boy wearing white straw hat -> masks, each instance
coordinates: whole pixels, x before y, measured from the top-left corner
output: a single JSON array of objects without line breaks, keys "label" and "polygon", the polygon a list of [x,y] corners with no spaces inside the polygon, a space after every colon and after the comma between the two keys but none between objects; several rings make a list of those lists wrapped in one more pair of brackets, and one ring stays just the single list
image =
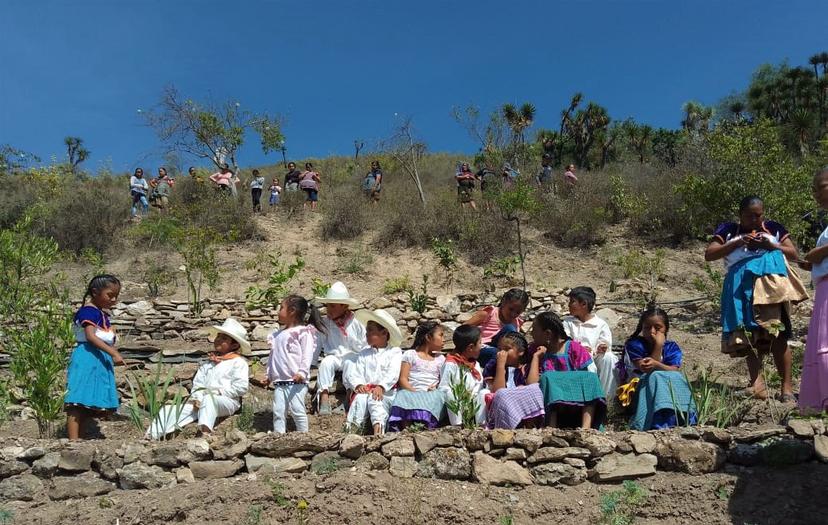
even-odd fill
[{"label": "boy wearing white straw hat", "polygon": [[359,310],[356,314],[357,318],[366,323],[367,347],[359,353],[353,363],[346,367],[343,376],[345,387],[354,391],[346,422],[349,429],[361,428],[367,418],[371,422],[374,434],[384,434],[388,412],[399,376],[402,360],[402,352],[399,346],[403,340],[402,335],[393,317],[384,310],[378,309],[372,312],[367,310]]},{"label": "boy wearing white straw hat", "polygon": [[323,319],[324,332],[319,334],[317,351],[313,361],[317,361],[321,351],[325,354],[318,367],[317,393],[319,397],[319,415],[331,415],[331,408],[329,397],[329,393],[333,384],[335,373],[342,370],[367,344],[364,324],[357,319],[351,309],[359,306],[359,302],[351,297],[346,286],[341,282],[337,281],[331,285],[325,296],[315,298],[315,303],[326,306],[326,315]]},{"label": "boy wearing white straw hat", "polygon": [[213,351],[208,354],[208,361],[200,366],[193,380],[191,395],[185,404],[179,406],[171,405],[164,406],[147,431],[147,436],[153,439],[160,439],[167,434],[176,431],[193,422],[198,422],[200,431],[205,434],[212,432],[217,418],[232,415],[240,408],[243,395],[248,391],[249,385],[248,363],[239,353],[249,353],[251,348],[245,328],[233,318],[227,318],[221,326],[213,326],[209,328],[208,340],[213,343]]}]

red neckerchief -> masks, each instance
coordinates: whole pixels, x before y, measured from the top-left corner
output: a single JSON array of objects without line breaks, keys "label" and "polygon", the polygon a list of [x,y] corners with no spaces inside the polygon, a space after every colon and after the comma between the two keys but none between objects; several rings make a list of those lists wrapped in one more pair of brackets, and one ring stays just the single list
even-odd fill
[{"label": "red neckerchief", "polygon": [[353,319],[354,315],[352,312],[348,311],[347,313],[343,315],[336,319],[332,319],[332,320],[343,335],[347,337],[347,331],[346,327],[349,322]]},{"label": "red neckerchief", "polygon": [[446,362],[451,362],[463,367],[467,368],[475,379],[475,380],[480,381],[482,377],[481,373],[477,370],[475,361],[464,357],[459,354],[451,353],[446,358]]},{"label": "red neckerchief", "polygon": [[212,362],[217,364],[223,361],[226,361],[241,356],[238,354],[233,352],[229,352],[225,354],[218,354],[214,352],[210,352],[208,355],[208,359]]}]

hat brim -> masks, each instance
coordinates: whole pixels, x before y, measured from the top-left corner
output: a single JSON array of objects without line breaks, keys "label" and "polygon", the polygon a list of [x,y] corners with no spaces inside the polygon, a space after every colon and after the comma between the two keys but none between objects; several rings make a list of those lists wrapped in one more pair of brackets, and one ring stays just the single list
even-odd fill
[{"label": "hat brim", "polygon": [[398,347],[402,344],[403,338],[402,334],[399,328],[395,323],[392,325],[385,319],[376,315],[371,310],[363,309],[355,312],[355,318],[366,326],[369,320],[378,324],[388,330],[389,334],[388,347]]},{"label": "hat brim", "polygon": [[238,337],[238,336],[226,330],[219,326],[211,326],[208,330],[208,336],[210,341],[213,341],[217,334],[222,334],[226,335],[234,340],[239,343],[241,352],[244,355],[250,355],[251,351],[251,344],[246,339]]},{"label": "hat brim", "polygon": [[327,304],[344,304],[349,306],[355,308],[360,306],[359,302],[354,299],[350,298],[333,299],[322,297],[314,297],[314,303],[321,306]]}]

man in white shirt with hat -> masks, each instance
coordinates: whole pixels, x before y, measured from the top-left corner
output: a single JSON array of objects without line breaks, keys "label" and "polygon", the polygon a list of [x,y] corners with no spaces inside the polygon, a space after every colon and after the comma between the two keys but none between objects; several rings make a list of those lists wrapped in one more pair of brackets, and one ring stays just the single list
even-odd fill
[{"label": "man in white shirt with hat", "polygon": [[367,346],[365,326],[357,319],[351,309],[359,306],[359,302],[351,297],[346,286],[341,282],[337,281],[331,285],[325,296],[315,298],[315,303],[326,306],[326,315],[323,319],[323,324],[326,330],[318,334],[318,345],[314,361],[318,360],[320,352],[325,354],[318,366],[317,392],[319,396],[319,415],[331,415],[331,407],[329,396],[333,384],[335,373],[343,370],[346,365],[354,360],[356,355]]}]

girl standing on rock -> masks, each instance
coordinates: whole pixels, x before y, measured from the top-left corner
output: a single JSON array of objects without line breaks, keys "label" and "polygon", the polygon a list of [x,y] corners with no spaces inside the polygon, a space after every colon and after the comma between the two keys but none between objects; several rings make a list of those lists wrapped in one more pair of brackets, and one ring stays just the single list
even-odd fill
[{"label": "girl standing on rock", "polygon": [[[814,307],[809,327],[803,364],[799,401],[800,411],[804,413],[822,413],[828,405],[828,227],[819,236],[815,248],[805,255],[805,268],[810,270],[815,289]],[[824,209],[828,209],[828,166],[815,175],[813,183],[813,195],[819,206]]]},{"label": "girl standing on rock", "polygon": [[[114,366],[124,364],[123,358],[114,347],[116,336],[107,313],[117,302],[121,287],[120,281],[114,275],[104,274],[93,277],[87,287],[83,300],[84,304],[74,316],[73,324],[77,345],[72,353],[67,371],[67,392],[64,399],[65,409],[67,416],[67,433],[69,439],[74,440],[84,437],[86,424],[90,418],[113,412],[119,407],[119,400],[116,388]],[[85,304],[87,299],[91,299],[89,304]]]},{"label": "girl standing on rock", "polygon": [[418,326],[413,343],[413,348],[403,353],[397,393],[391,406],[388,424],[389,431],[401,431],[413,423],[419,423],[429,430],[437,427],[445,412],[445,403],[443,393],[437,390],[440,380],[440,371],[446,358],[441,354],[444,343],[444,328],[439,322],[429,321]]},{"label": "girl standing on rock", "polygon": [[532,359],[526,339],[522,334],[511,332],[503,335],[499,340],[497,357],[484,368],[483,374],[493,395],[487,413],[487,423],[489,428],[515,429],[521,426],[525,428],[533,428],[542,424],[545,413],[543,395],[537,384],[526,384]]},{"label": "girl standing on rock", "polygon": [[273,333],[267,338],[271,348],[267,369],[267,380],[274,386],[273,417],[274,433],[286,433],[287,412],[289,411],[298,432],[308,432],[308,420],[306,410],[306,399],[310,369],[316,351],[318,331],[324,330],[321,317],[316,307],[299,295],[290,295],[282,301],[278,315],[279,322],[283,329]]},{"label": "girl standing on rock", "polygon": [[597,374],[587,370],[593,361],[588,350],[567,336],[561,319],[553,312],[543,312],[536,317],[532,325],[533,353],[526,384],[539,384],[543,394],[547,417],[547,425],[552,427],[565,426],[579,426],[571,423],[565,419],[578,421],[581,428],[600,428],[606,413],[606,396],[602,388]]}]

